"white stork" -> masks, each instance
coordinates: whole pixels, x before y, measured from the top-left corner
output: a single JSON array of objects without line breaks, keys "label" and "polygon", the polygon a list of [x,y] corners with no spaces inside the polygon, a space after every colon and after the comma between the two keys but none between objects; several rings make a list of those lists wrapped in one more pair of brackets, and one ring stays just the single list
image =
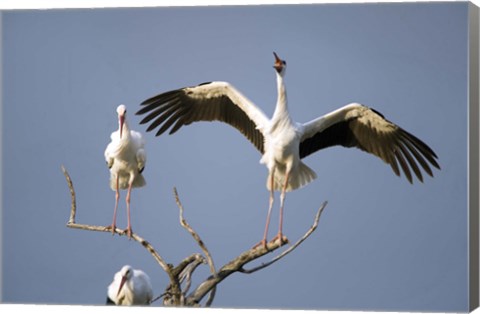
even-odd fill
[{"label": "white stork", "polygon": [[119,129],[111,134],[111,141],[106,148],[104,153],[107,164],[110,169],[110,186],[116,193],[114,214],[112,224],[106,228],[111,228],[113,234],[115,232],[116,224],[116,212],[118,207],[119,195],[119,189],[128,189],[126,199],[128,223],[127,229],[127,234],[130,239],[132,232],[130,217],[130,201],[131,189],[134,187],[143,187],[146,183],[142,174],[146,161],[146,154],[144,148],[145,141],[140,133],[129,129],[126,117],[126,109],[125,105],[119,105],[117,109]]},{"label": "white stork", "polygon": [[149,276],[143,271],[138,269],[134,269],[128,265],[124,265],[122,269],[115,274],[112,283],[108,286],[107,301],[107,305],[148,305],[151,303],[153,295],[152,287]]},{"label": "white stork", "polygon": [[170,134],[174,133],[183,126],[199,121],[219,121],[227,123],[239,130],[262,154],[261,162],[267,166],[268,170],[267,188],[270,192],[268,215],[263,238],[259,245],[265,246],[275,189],[281,191],[279,231],[274,240],[287,241],[282,234],[283,210],[286,192],[300,188],[316,178],[316,173],[300,160],[321,149],[336,145],[347,147],[356,147],[380,158],[390,165],[395,174],[400,176],[400,167],[411,184],[412,182],[412,169],[418,180],[424,182],[418,163],[429,176],[433,176],[430,165],[440,169],[436,160],[437,156],[424,142],[383,117],[379,112],[358,103],[349,104],[325,115],[303,124],[294,122],[289,115],[284,77],[287,64],[274,53],[275,59],[274,67],[276,74],[278,97],[273,117],[269,119],[258,107],[227,82],[211,82],[166,92],[145,100],[141,105],[145,106],[136,114],[147,114],[140,123],[143,124],[152,121],[147,131],[160,127],[156,135],[160,135],[171,127]]}]

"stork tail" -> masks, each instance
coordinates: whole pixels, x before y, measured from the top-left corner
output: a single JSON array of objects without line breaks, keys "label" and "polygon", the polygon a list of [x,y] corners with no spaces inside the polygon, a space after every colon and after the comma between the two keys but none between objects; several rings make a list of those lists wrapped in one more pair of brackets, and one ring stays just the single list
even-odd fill
[{"label": "stork tail", "polygon": [[[310,168],[302,162],[300,162],[297,167],[299,168],[291,171],[286,191],[288,192],[294,190],[298,189],[306,185],[312,181],[317,178],[316,173]],[[285,173],[279,171],[275,171],[274,189],[280,191],[281,191],[284,183]],[[271,191],[271,185],[268,179],[267,182],[267,189]]]}]

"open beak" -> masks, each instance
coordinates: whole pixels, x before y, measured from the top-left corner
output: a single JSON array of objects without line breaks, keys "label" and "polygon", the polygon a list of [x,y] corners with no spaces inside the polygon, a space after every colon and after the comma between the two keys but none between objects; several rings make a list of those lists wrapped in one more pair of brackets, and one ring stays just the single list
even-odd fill
[{"label": "open beak", "polygon": [[277,63],[281,63],[282,61],[274,51],[273,53],[275,58],[275,62]]},{"label": "open beak", "polygon": [[126,275],[125,277],[124,275],[121,280],[119,288],[117,293],[117,297],[119,295],[127,279]]},{"label": "open beak", "polygon": [[281,71],[284,65],[283,63],[283,59],[282,61],[274,51],[273,53],[275,58],[275,62],[273,67],[279,72]]},{"label": "open beak", "polygon": [[122,138],[123,128],[124,122],[125,120],[125,116],[123,115],[119,115],[119,119],[120,135],[120,139]]}]

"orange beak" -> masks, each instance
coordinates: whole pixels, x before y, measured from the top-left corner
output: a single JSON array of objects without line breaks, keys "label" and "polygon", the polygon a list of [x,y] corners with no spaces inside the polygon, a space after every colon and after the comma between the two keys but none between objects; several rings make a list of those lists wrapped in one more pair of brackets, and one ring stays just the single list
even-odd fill
[{"label": "orange beak", "polygon": [[283,59],[282,61],[274,51],[273,53],[275,58],[275,62],[273,67],[279,72],[281,71],[284,65],[283,63]]},{"label": "orange beak", "polygon": [[275,58],[275,62],[277,63],[281,63],[282,61],[274,51],[273,53]]},{"label": "orange beak", "polygon": [[119,115],[119,120],[120,134],[120,138],[122,138],[123,127],[125,119],[125,116],[123,115]]}]

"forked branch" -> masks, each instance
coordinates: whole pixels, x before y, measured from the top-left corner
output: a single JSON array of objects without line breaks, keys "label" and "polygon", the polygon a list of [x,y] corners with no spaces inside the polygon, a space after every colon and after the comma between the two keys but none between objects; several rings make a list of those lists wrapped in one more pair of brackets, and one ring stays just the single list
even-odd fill
[{"label": "forked branch", "polygon": [[[138,235],[132,232],[131,239],[141,244],[154,258],[166,273],[169,276],[172,294],[174,298],[174,304],[180,305],[180,300],[181,290],[179,280],[178,278],[172,270],[172,266],[165,262],[165,261],[149,242]],[[75,219],[76,213],[76,198],[71,177],[63,165],[62,166],[62,171],[67,181],[71,196],[71,204],[70,217],[66,227],[77,229],[102,232],[112,232],[121,235],[126,235],[125,231],[118,228],[112,229],[104,226],[81,224],[76,223]]]},{"label": "forked branch", "polygon": [[256,267],[249,269],[240,268],[239,271],[246,274],[250,274],[269,266],[282,258],[291,252],[310,236],[310,234],[314,232],[318,225],[320,217],[323,211],[327,204],[326,200],[320,207],[317,212],[315,217],[314,222],[308,231],[292,246],[280,254],[275,257],[270,261],[262,264]]},{"label": "forked branch", "polygon": [[[207,259],[208,264],[210,268],[210,271],[213,277],[216,277],[216,272],[212,256],[204,243],[199,236],[194,230],[187,222],[183,216],[184,210],[183,206],[181,202],[176,188],[174,186],[174,194],[175,200],[179,209],[180,223],[192,236],[200,247],[204,253]],[[216,285],[211,289],[209,297],[205,304],[206,307],[209,307],[212,303],[215,296],[216,290]]]},{"label": "forked branch", "polygon": [[[209,297],[204,306],[210,306],[213,300],[215,294],[216,286],[233,273],[238,272],[246,274],[250,274],[265,268],[271,265],[284,257],[295,249],[314,232],[318,225],[322,213],[328,202],[324,202],[317,211],[313,224],[301,238],[294,244],[268,262],[259,265],[250,269],[244,269],[245,265],[263,256],[276,250],[285,245],[280,239],[267,243],[266,247],[260,246],[247,250],[220,268],[218,272],[216,271],[211,254],[202,240],[192,227],[188,224],[183,215],[184,209],[177,191],[174,187],[174,194],[176,202],[180,212],[180,223],[192,236],[202,250],[207,259],[197,253],[191,255],[180,262],[178,266],[174,267],[166,262],[148,241],[139,236],[138,234],[132,233],[132,239],[142,245],[154,258],[166,273],[169,277],[170,283],[167,288],[165,293],[154,299],[152,302],[162,297],[164,298],[163,305],[190,306],[199,306],[202,299],[209,293]],[[72,181],[66,169],[62,165],[62,170],[67,182],[71,196],[71,205],[70,216],[66,227],[91,231],[106,232],[112,232],[110,228],[103,226],[80,224],[76,223],[75,219],[76,211],[76,198]],[[196,289],[186,297],[186,295],[191,285],[191,277],[196,268],[203,263],[208,263],[210,268],[211,276],[198,285]],[[124,230],[116,228],[113,232],[120,235],[127,235]],[[182,292],[181,284],[185,281],[185,286]]]},{"label": "forked branch", "polygon": [[292,246],[268,262],[248,270],[243,268],[245,265],[261,257],[278,249],[284,245],[279,238],[275,241],[267,243],[267,247],[259,246],[244,252],[225,265],[217,272],[216,276],[211,276],[199,285],[186,299],[186,304],[192,306],[198,304],[205,295],[227,277],[236,272],[248,274],[253,273],[259,270],[267,267],[284,257],[295,249],[314,232],[318,225],[322,213],[328,202],[324,202],[317,211],[314,222],[307,232]]}]

